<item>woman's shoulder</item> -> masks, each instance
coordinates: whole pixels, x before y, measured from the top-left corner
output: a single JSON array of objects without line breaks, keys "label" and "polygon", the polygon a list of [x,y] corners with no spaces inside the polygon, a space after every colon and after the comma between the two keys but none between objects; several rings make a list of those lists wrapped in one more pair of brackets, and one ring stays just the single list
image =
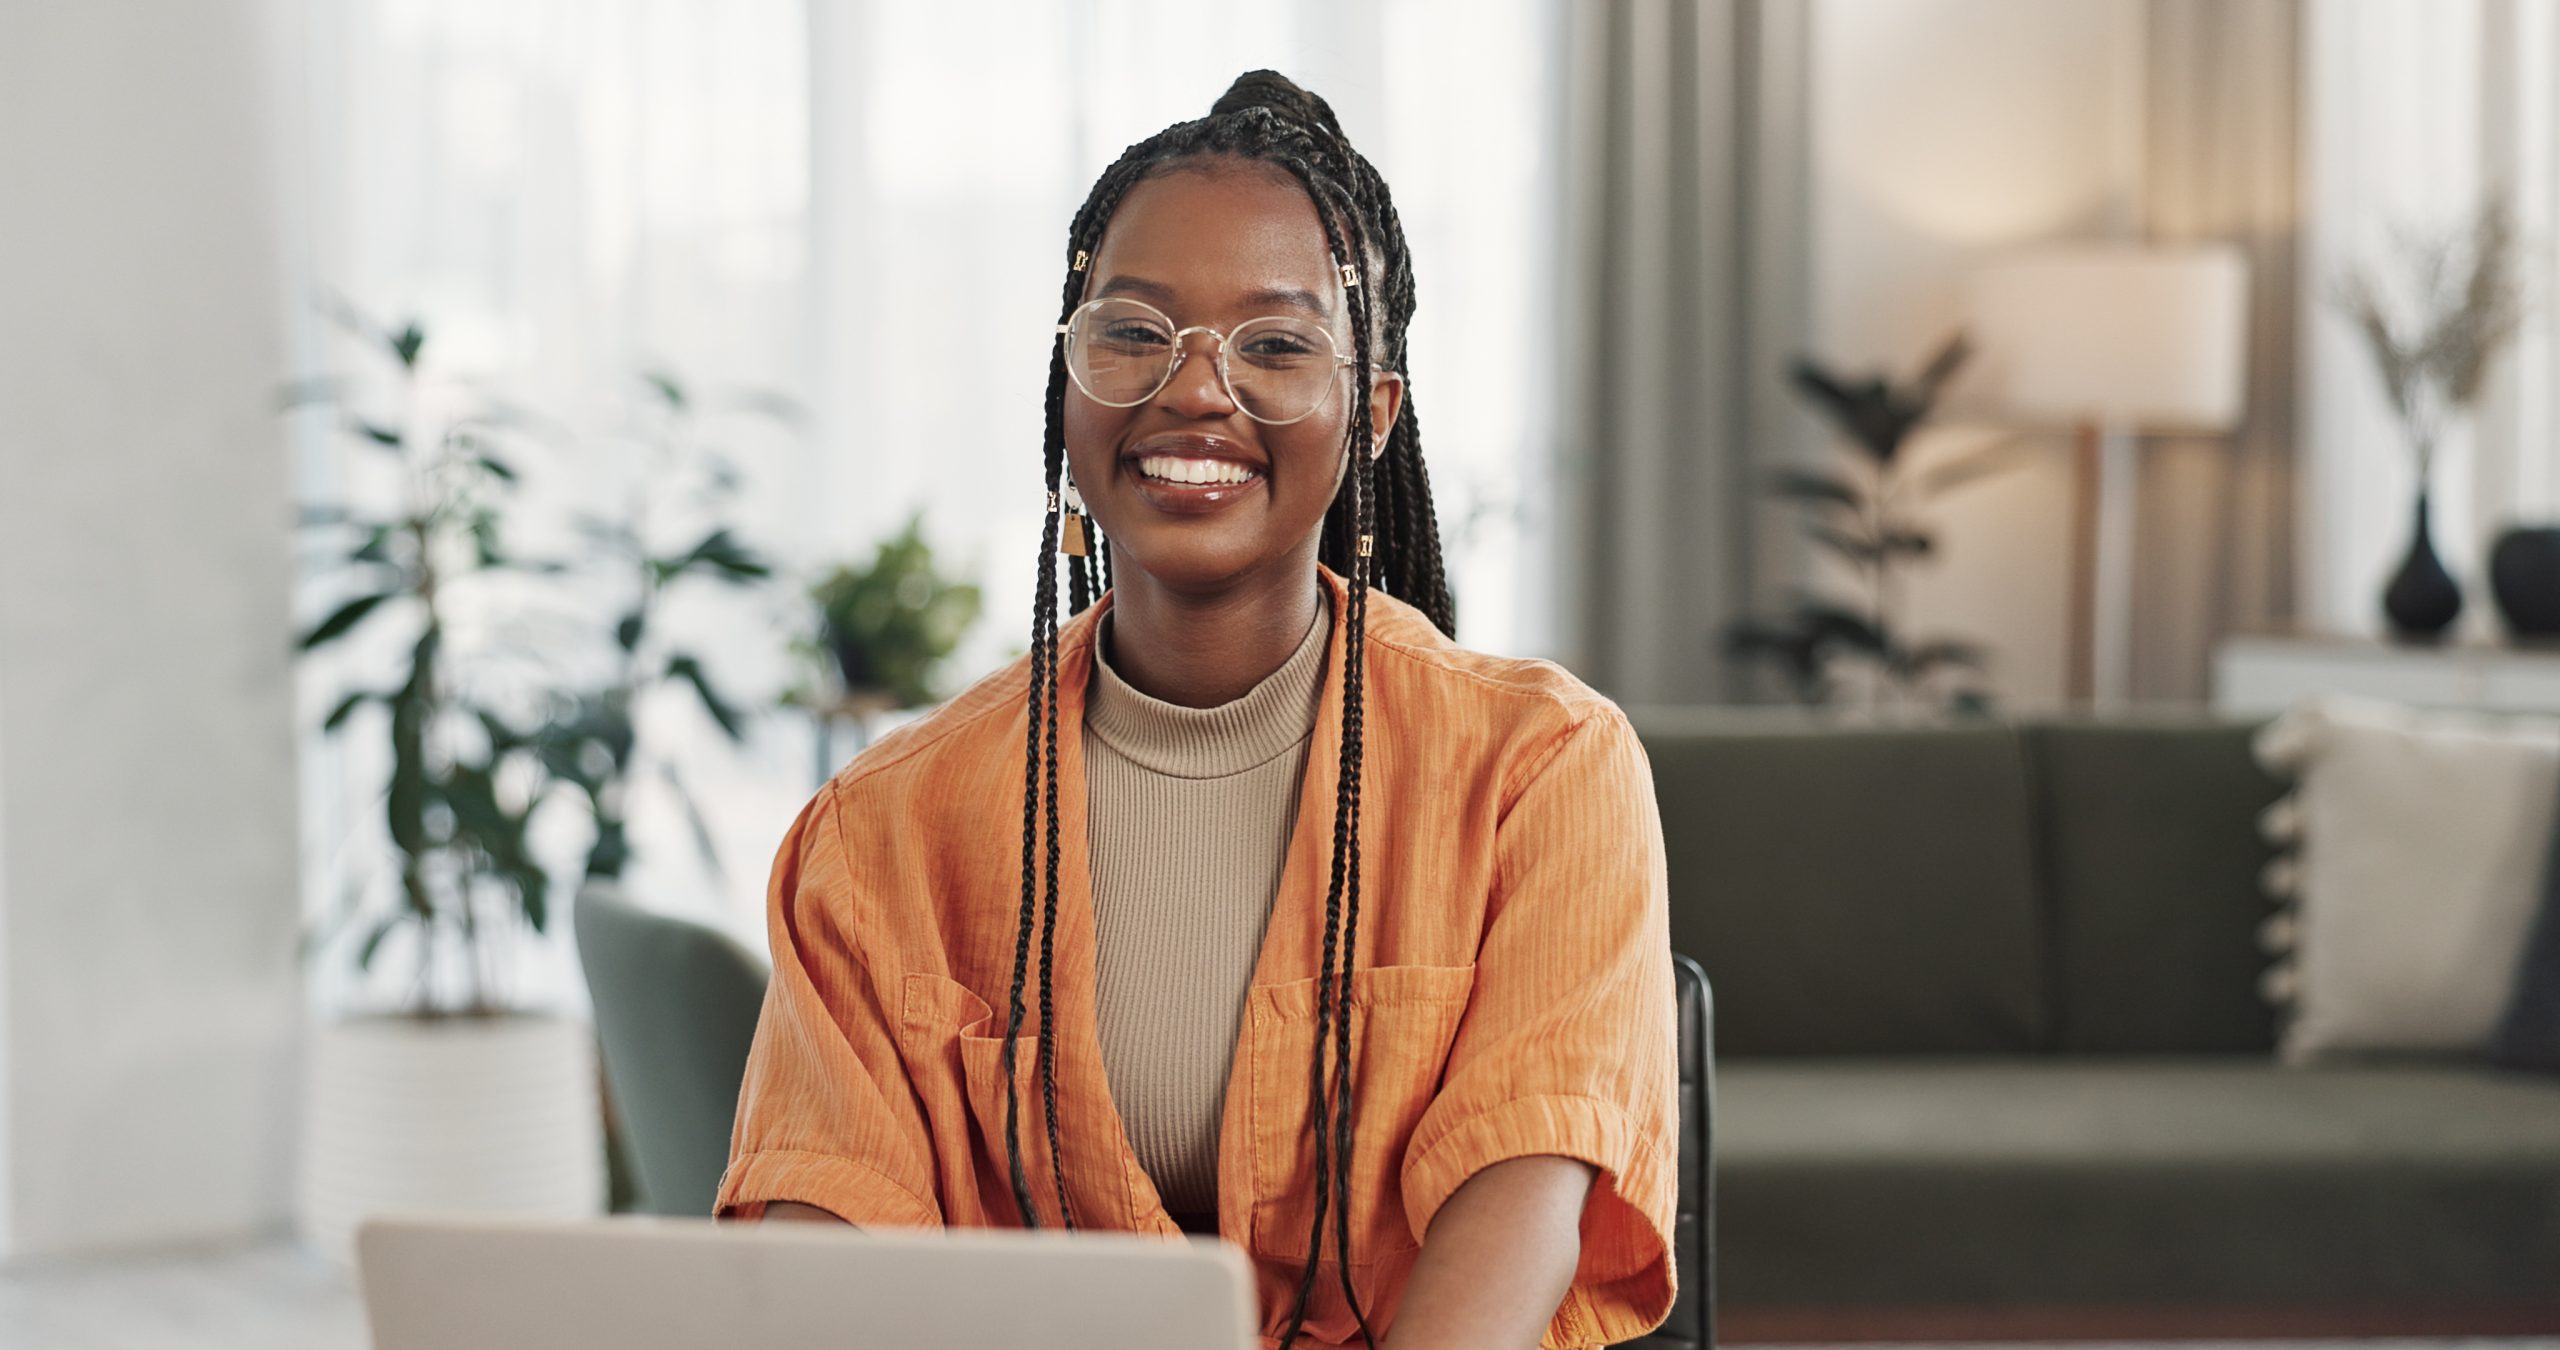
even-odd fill
[{"label": "woman's shoulder", "polygon": [[1026,652],[983,676],[946,701],[881,735],[835,773],[830,786],[839,790],[896,791],[900,785],[942,776],[945,765],[982,769],[992,758],[982,752],[996,740],[1007,740],[1016,750],[1010,769],[1018,795],[1020,771],[1019,753],[1030,659]]},{"label": "woman's shoulder", "polygon": [[1444,634],[1419,609],[1382,591],[1372,591],[1367,635],[1373,653],[1386,657],[1371,664],[1372,677],[1397,680],[1402,698],[1473,707],[1494,716],[1562,727],[1576,725],[1595,715],[1624,720],[1618,705],[1552,659],[1506,656],[1464,647]]}]

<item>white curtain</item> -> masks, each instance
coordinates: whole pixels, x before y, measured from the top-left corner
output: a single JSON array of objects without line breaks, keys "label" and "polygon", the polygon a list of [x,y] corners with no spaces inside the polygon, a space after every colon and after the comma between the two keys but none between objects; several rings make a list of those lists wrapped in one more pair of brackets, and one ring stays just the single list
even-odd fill
[{"label": "white curtain", "polygon": [[2219,241],[2245,252],[2250,284],[2245,417],[2232,434],[2209,438],[2164,437],[2145,445],[2139,460],[2138,574],[2134,580],[2130,688],[2138,702],[2198,703],[2206,699],[2214,645],[2232,633],[2273,631],[2291,622],[2295,612],[2298,305],[2299,7],[2295,0],[2151,0],[2146,18],[2143,218],[2155,243]]},{"label": "white curtain", "polygon": [[[440,373],[484,382],[600,435],[525,474],[532,516],[611,501],[629,485],[636,371],[665,368],[699,389],[774,389],[810,410],[802,432],[745,417],[698,429],[741,461],[748,488],[730,515],[742,535],[796,571],[860,557],[915,509],[946,564],[983,584],[987,609],[945,682],[955,688],[1018,652],[1027,639],[1040,505],[1041,402],[1066,222],[1091,181],[1126,144],[1205,111],[1236,73],[1267,65],[1322,93],[1394,188],[1419,272],[1412,366],[1466,643],[1543,655],[1545,612],[1522,563],[1545,519],[1519,485],[1544,456],[1555,342],[1544,267],[1553,206],[1556,0],[1322,0],[1210,9],[1163,0],[921,4],[879,0],[306,0],[293,120],[302,133],[285,176],[304,372],[344,369],[355,356],[305,302],[324,285],[389,319],[420,317]],[[760,943],[762,887],[779,833],[814,786],[808,728],[776,715],[737,751],[681,696],[642,710],[643,731],[695,785],[727,868],[718,878],[695,866],[677,805],[644,785],[632,822],[643,858],[628,880],[646,902],[699,913]],[[337,746],[313,734],[305,748],[306,908],[327,910],[350,875],[385,858],[376,798],[383,758],[360,734]],[[668,615],[738,696],[770,695],[789,677],[781,645],[807,618],[790,584],[757,601],[712,593]],[[365,451],[316,427],[302,439],[301,487],[314,500],[365,490]],[[334,691],[377,651],[306,672],[301,721],[313,727]],[[578,997],[558,945],[539,950],[518,983],[529,993]],[[562,818],[543,835],[564,880],[574,875],[581,823]],[[512,623],[494,602],[474,631],[484,637]],[[349,996],[322,964],[321,1003]],[[314,613],[328,597],[306,586],[297,612]]]},{"label": "white curtain", "polygon": [[1749,690],[1749,672],[1723,653],[1722,631],[1749,605],[1756,577],[1787,575],[1801,561],[1786,539],[1761,531],[1760,474],[1798,449],[1806,422],[1789,404],[1781,378],[1786,358],[1803,350],[1808,316],[1804,7],[1781,0],[1699,5],[1683,0],[1594,0],[1571,7],[1564,133],[1570,146],[1558,286],[1565,341],[1554,495],[1560,507],[1551,580],[1563,646],[1577,672],[1624,703],[1729,702]]}]

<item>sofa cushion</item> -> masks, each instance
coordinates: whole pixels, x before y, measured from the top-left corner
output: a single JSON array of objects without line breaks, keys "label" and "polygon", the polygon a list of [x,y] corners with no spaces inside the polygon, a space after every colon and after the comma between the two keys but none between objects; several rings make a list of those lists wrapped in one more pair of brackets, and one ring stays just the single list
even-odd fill
[{"label": "sofa cushion", "polygon": [[2260,835],[2257,818],[2287,786],[2256,763],[2249,744],[2256,722],[2054,723],[2026,727],[2039,874],[2048,914],[2055,1040],[2063,1051],[2173,1053],[2270,1051],[2275,1043],[2276,1016],[2256,989],[2266,957],[2254,935],[2271,910],[2259,877],[2275,852]]},{"label": "sofa cushion", "polygon": [[1725,714],[1631,709],[1654,770],[1667,847],[1673,947],[1703,964],[1717,993],[1718,1056],[2023,1052],[2041,1046],[2046,1018],[2041,993],[2039,925],[2026,838],[2026,780],[2018,737],[2007,728],[1848,730],[1766,723]]},{"label": "sofa cushion", "polygon": [[2560,718],[2413,709],[2378,701],[2327,696],[2298,705],[2265,727],[2255,740],[2260,759],[2291,769],[2302,784],[2292,800],[2301,842],[2276,888],[2294,890],[2292,956],[2269,976],[2270,990],[2291,1000],[2278,1041],[2278,1058],[2293,1064],[2371,1051],[2436,1052],[2484,1058],[2511,995],[2537,901],[2560,784]]},{"label": "sofa cushion", "polygon": [[2549,1299],[2560,1262],[2560,1081],[2426,1059],[2282,1068],[2255,1056],[2174,1058],[1764,1061],[1718,1065],[1716,1124],[1720,1296],[1750,1305],[2149,1301],[2235,1302]]}]

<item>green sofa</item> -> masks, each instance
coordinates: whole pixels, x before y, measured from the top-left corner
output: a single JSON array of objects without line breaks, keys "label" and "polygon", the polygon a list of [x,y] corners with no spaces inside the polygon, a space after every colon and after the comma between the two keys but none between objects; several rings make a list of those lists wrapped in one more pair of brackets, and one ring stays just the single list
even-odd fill
[{"label": "green sofa", "polygon": [[1703,964],[1716,996],[1718,1303],[1738,1319],[1752,1310],[1964,1307],[2523,1308],[2532,1319],[2560,1306],[2560,1080],[2450,1060],[2384,1059],[2313,1068],[2275,1063],[2276,1018],[2259,996],[2260,871],[2271,857],[2255,819],[2286,787],[2252,762],[2249,724],[2202,721],[2056,721],[1917,729],[1850,729],[1727,712],[1630,709],[1654,766],[1668,849],[1673,947]]}]

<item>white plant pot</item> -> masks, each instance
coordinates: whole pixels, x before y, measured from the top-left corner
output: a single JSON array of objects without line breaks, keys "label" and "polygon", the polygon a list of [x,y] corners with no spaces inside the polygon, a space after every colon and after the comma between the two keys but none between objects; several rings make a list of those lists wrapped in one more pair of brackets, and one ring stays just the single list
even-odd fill
[{"label": "white plant pot", "polygon": [[315,1032],[306,1079],[295,1218],[305,1246],[338,1262],[351,1262],[354,1229],[368,1215],[391,1211],[571,1218],[599,1214],[605,1205],[606,1184],[594,1040],[586,1024],[566,1018],[518,1014],[493,1017],[361,1017],[324,1025]]}]

